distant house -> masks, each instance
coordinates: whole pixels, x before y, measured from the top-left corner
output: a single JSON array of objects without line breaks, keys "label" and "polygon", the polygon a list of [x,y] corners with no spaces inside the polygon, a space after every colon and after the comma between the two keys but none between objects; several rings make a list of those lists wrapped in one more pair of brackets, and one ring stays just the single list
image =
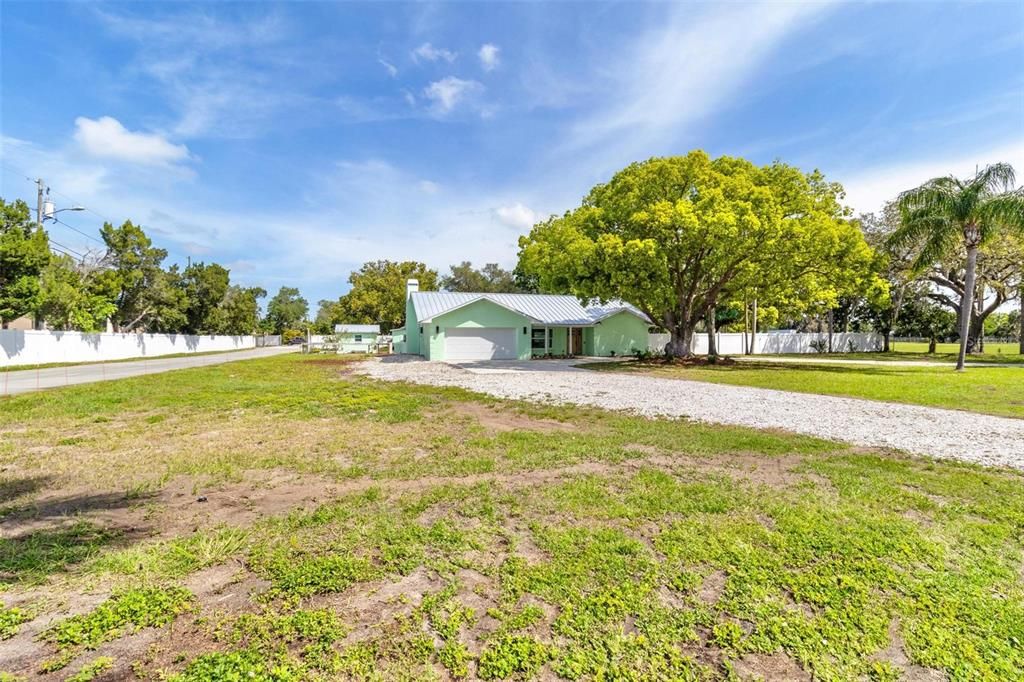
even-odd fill
[{"label": "distant house", "polygon": [[338,352],[345,353],[369,353],[375,351],[380,338],[380,326],[375,324],[336,324],[334,330],[338,340]]},{"label": "distant house", "polygon": [[621,301],[612,301],[602,305],[582,305],[576,297],[565,295],[419,292],[417,280],[412,279],[407,282],[406,325],[392,331],[395,352],[420,355],[429,360],[466,361],[501,359],[528,359],[534,356],[557,355],[582,355],[597,356],[628,355],[634,351],[648,349],[648,331],[652,321],[634,306]]}]

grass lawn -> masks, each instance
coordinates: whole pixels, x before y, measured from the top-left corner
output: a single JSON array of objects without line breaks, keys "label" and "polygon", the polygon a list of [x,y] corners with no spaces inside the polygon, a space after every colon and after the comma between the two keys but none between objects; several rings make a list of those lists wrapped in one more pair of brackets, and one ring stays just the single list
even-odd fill
[{"label": "grass lawn", "polygon": [[1007,680],[1024,678],[1024,474],[916,459],[788,434],[497,401],[458,390],[379,383],[351,374],[349,358],[287,355],[25,395],[0,402],[0,671],[0,679],[306,680],[565,679],[598,680],[820,679],[900,679]]},{"label": "grass lawn", "polygon": [[[856,360],[901,361],[914,360],[956,363],[959,346],[955,343],[943,343],[937,344],[936,354],[928,354],[928,343],[904,342],[893,343],[893,350],[887,353],[877,352],[838,353],[822,356],[832,360],[852,359]],[[985,352],[968,355],[967,363],[1024,364],[1024,356],[1019,353],[1019,345],[1015,343],[988,343],[985,347]],[[806,359],[817,357],[816,355],[802,354],[782,354],[778,357],[790,357]]]},{"label": "grass lawn", "polygon": [[640,372],[664,377],[801,392],[852,397],[962,410],[1024,419],[1024,367],[971,367],[961,374],[949,368],[933,366],[918,367],[902,365],[896,366],[828,363],[818,364],[744,361],[736,364],[709,366],[638,365],[632,362],[618,363],[591,363],[587,368],[600,371]]}]

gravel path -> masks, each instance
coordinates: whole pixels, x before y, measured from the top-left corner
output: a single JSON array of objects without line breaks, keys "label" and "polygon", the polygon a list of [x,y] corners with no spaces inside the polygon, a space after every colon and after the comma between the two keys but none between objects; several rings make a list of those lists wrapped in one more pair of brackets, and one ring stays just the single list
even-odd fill
[{"label": "gravel path", "polygon": [[570,361],[498,362],[461,367],[394,356],[389,359],[364,362],[359,369],[367,375],[386,380],[459,387],[503,398],[559,403],[572,403],[633,412],[645,416],[687,417],[699,421],[765,428],[778,428],[814,436],[867,446],[890,447],[918,454],[1024,470],[1024,420],[909,405],[634,375],[575,369]]}]

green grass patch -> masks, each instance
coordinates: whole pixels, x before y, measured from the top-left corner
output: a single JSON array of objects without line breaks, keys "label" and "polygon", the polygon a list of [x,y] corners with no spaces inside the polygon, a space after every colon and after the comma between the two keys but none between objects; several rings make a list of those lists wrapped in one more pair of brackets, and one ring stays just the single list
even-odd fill
[{"label": "green grass patch", "polygon": [[90,682],[113,666],[114,659],[110,657],[99,657],[85,665],[76,673],[67,679],[67,682]]},{"label": "green grass patch", "polygon": [[[12,674],[61,669],[85,652],[141,629],[177,622],[142,652],[122,639],[116,656],[140,675],[168,680],[453,679],[696,680],[727,679],[754,655],[782,657],[820,680],[895,679],[905,674],[902,656],[958,681],[1024,679],[1024,478],[1019,473],[862,451],[814,438],[665,419],[650,420],[592,409],[504,402],[458,390],[383,383],[345,374],[346,360],[284,356],[17,398],[0,409],[0,466],[8,467],[0,491],[9,495],[4,521],[31,520],[30,531],[0,539],[0,580],[9,591],[43,583],[55,596],[113,585],[113,596],[88,613],[61,620],[42,636],[53,659]],[[78,522],[31,515],[38,497],[83,501]],[[228,563],[203,603],[176,585],[199,570]],[[0,632],[18,627],[28,614],[0,608]],[[32,616],[46,616],[53,604],[31,601]],[[244,511],[228,526],[214,510]],[[480,415],[504,419],[497,429]],[[273,499],[277,485],[289,504]],[[191,504],[201,492],[211,504]]]},{"label": "green grass patch", "polygon": [[59,622],[42,634],[41,638],[57,647],[58,657],[43,665],[43,671],[53,671],[63,667],[82,650],[91,650],[128,632],[149,627],[161,627],[171,622],[180,614],[192,608],[195,599],[192,593],[181,587],[164,588],[137,588],[117,592],[89,613],[70,617]]},{"label": "green grass patch", "polygon": [[697,367],[596,363],[587,367],[599,371],[641,372],[663,377],[809,393],[843,396],[961,410],[1019,418],[1024,417],[1024,368],[972,367],[961,373],[955,372],[952,368],[872,365],[749,362]]},{"label": "green grass patch", "polygon": [[15,607],[10,608],[6,608],[0,605],[0,641],[13,637],[19,630],[21,625],[31,619],[31,615],[23,609]]}]

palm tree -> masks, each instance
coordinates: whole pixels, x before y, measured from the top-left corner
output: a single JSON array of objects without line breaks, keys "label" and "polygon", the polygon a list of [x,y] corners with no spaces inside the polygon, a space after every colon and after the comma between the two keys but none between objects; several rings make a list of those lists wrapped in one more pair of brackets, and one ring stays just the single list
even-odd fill
[{"label": "palm tree", "polygon": [[918,187],[901,193],[896,201],[901,214],[901,225],[889,238],[894,247],[914,243],[922,245],[913,267],[921,271],[953,253],[966,249],[967,258],[964,289],[961,301],[959,318],[960,346],[956,370],[962,371],[965,364],[975,285],[978,249],[1003,229],[1024,234],[1024,188],[1015,189],[1015,171],[1009,164],[999,163],[986,167],[966,181],[951,175],[932,179]]}]

